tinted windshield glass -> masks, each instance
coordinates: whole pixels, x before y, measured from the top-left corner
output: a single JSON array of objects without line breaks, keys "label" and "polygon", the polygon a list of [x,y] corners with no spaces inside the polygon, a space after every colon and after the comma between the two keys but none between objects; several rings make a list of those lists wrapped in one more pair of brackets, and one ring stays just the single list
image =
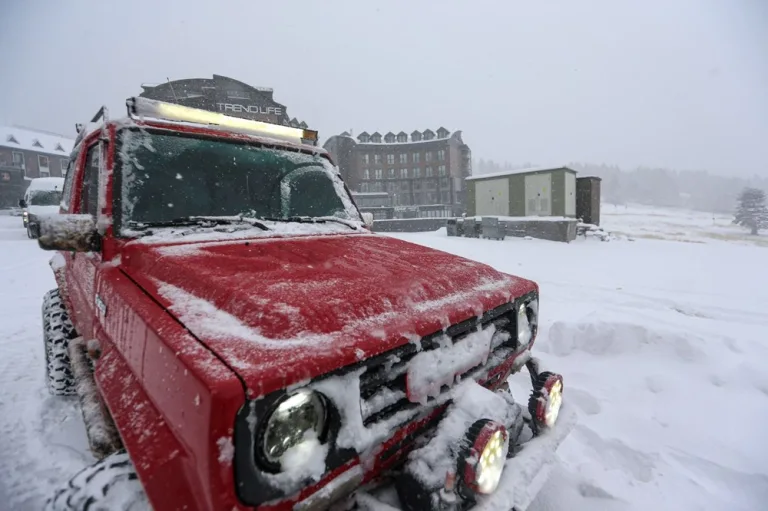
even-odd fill
[{"label": "tinted windshield glass", "polygon": [[29,196],[29,204],[37,206],[58,206],[62,199],[62,191],[32,191]]},{"label": "tinted windshield glass", "polygon": [[258,218],[323,217],[334,216],[342,219],[359,220],[359,216],[334,168],[327,159],[309,154],[260,147],[243,143],[137,130],[124,130],[119,137],[118,170],[121,194],[120,203],[121,225],[131,222],[161,222],[193,216],[223,216],[242,215]]}]

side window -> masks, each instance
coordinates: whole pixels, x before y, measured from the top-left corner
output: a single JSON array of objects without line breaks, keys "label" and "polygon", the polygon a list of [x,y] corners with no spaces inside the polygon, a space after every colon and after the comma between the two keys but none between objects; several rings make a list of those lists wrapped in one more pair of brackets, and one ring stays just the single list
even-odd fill
[{"label": "side window", "polygon": [[81,214],[90,214],[96,218],[98,211],[98,192],[100,159],[100,155],[99,144],[95,144],[88,149],[86,156],[85,166],[83,179],[80,209]]},{"label": "side window", "polygon": [[79,153],[72,154],[64,171],[64,178],[65,176],[64,186],[62,194],[62,205],[66,211],[70,212],[70,205],[75,171],[74,169]]}]

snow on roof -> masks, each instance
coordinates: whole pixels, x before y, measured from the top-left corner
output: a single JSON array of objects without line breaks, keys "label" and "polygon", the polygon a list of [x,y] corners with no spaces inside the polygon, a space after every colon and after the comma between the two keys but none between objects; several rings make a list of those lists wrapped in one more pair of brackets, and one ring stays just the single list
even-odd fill
[{"label": "snow on roof", "polygon": [[65,156],[69,156],[74,145],[74,139],[68,138],[63,136],[22,127],[10,126],[0,126],[0,146],[15,149],[20,149],[55,155]]},{"label": "snow on roof", "polygon": [[549,171],[564,169],[576,173],[576,171],[564,165],[559,166],[537,167],[530,168],[516,169],[507,170],[498,172],[475,175],[464,178],[467,180],[475,180],[498,177],[538,172]]},{"label": "snow on roof", "polygon": [[416,144],[435,143],[450,141],[450,137],[446,137],[444,138],[435,138],[428,140],[413,140],[402,142],[395,141],[393,142],[375,143],[377,142],[358,142],[358,145],[368,146],[385,147],[391,146]]},{"label": "snow on roof", "polygon": [[64,177],[43,177],[41,178],[33,178],[30,183],[29,189],[34,190],[45,190],[49,191],[54,190],[62,190],[64,182]]}]

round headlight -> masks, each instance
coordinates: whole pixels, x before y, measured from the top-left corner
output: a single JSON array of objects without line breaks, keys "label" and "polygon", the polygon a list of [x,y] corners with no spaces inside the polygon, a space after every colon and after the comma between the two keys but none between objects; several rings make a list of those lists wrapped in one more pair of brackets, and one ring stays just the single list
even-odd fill
[{"label": "round headlight", "polygon": [[509,447],[509,438],[506,428],[501,424],[488,419],[480,419],[469,428],[465,436],[465,448],[459,456],[458,472],[462,479],[462,485],[464,493],[471,493],[466,496],[471,498],[473,494],[489,494],[495,491],[499,484],[506,460]]},{"label": "round headlight", "polygon": [[529,400],[529,408],[535,433],[541,430],[553,427],[557,420],[562,405],[563,385],[563,379],[561,375],[549,372],[542,372],[538,376],[534,385],[534,388]]},{"label": "round headlight", "polygon": [[279,470],[281,457],[285,454],[287,450],[304,443],[306,433],[314,433],[314,437],[323,442],[327,421],[327,412],[323,397],[318,393],[307,390],[302,390],[285,397],[280,401],[266,421],[262,431],[260,446],[261,454],[269,467],[274,470]]}]

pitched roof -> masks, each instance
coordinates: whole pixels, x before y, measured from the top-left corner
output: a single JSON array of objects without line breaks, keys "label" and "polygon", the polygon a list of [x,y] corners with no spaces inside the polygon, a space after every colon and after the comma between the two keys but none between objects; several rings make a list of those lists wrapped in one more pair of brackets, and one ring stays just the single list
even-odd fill
[{"label": "pitched roof", "polygon": [[9,148],[26,150],[62,156],[69,156],[74,146],[74,139],[46,132],[35,130],[28,128],[12,126],[0,126],[0,146]]}]

